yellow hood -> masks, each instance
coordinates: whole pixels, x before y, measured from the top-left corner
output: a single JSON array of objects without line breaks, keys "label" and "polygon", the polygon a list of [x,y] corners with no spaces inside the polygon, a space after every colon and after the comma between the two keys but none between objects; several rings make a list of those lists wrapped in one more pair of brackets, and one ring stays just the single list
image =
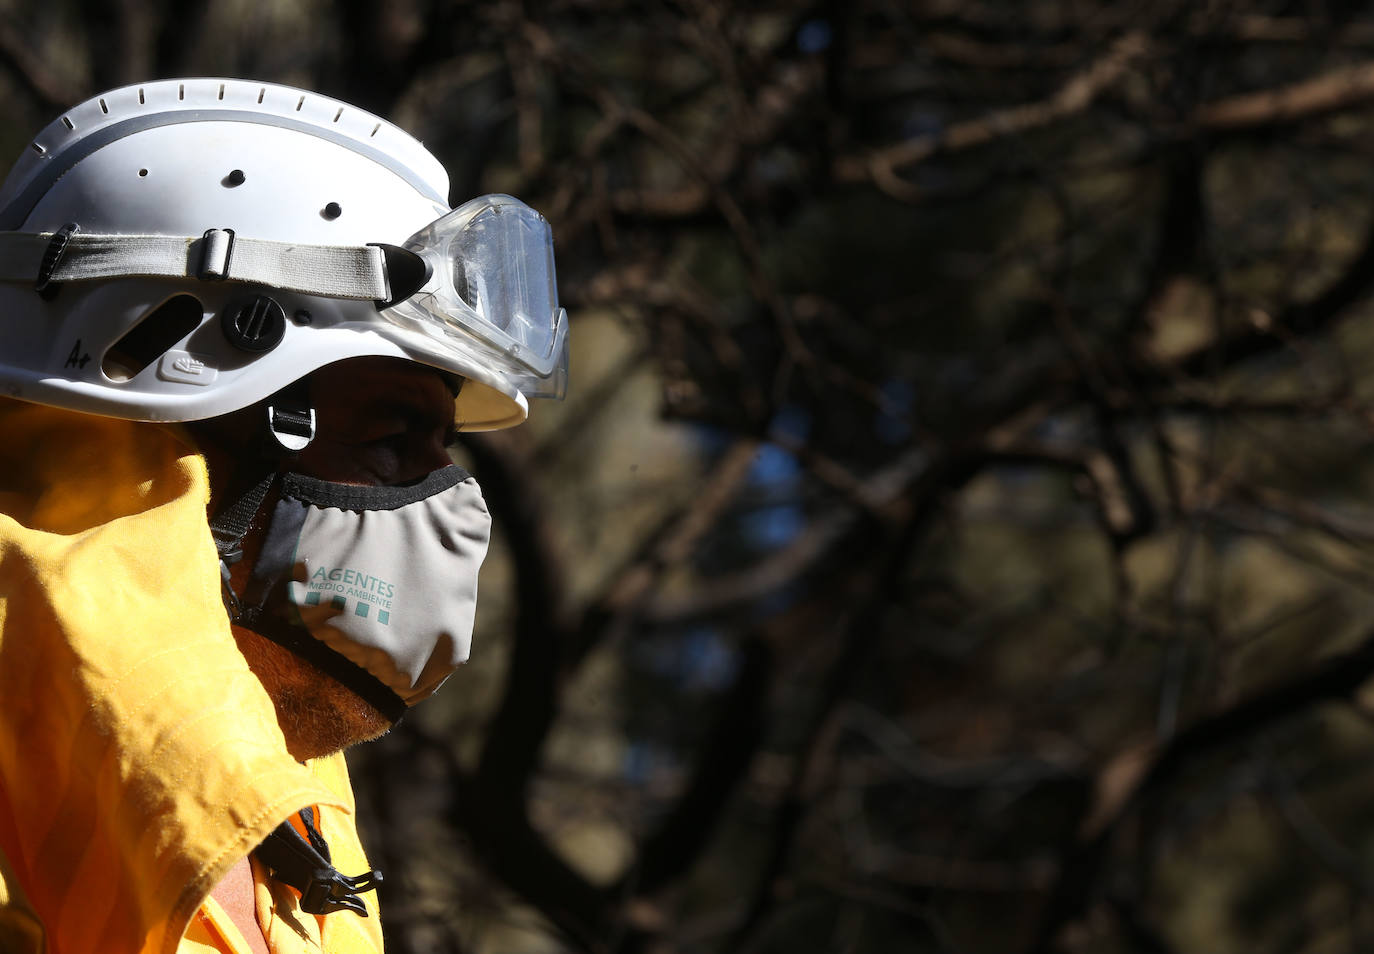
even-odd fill
[{"label": "yellow hood", "polygon": [[344,807],[341,799],[287,754],[271,702],[235,646],[221,602],[217,556],[206,523],[208,481],[204,460],[169,427],[101,418],[0,399],[0,950],[42,928],[51,954],[87,951],[171,953],[202,898],[230,867],[290,813],[308,804]]}]

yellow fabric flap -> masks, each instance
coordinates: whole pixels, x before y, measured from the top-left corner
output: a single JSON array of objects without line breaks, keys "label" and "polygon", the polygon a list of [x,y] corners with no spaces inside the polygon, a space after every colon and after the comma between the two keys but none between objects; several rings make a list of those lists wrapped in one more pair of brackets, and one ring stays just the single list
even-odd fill
[{"label": "yellow fabric flap", "polygon": [[165,426],[119,421],[0,399],[0,843],[7,891],[0,923],[26,906],[46,928],[49,954],[170,952],[208,889],[280,821],[305,804],[345,806],[343,799],[287,754],[271,702],[238,653],[220,601],[218,560],[206,523],[208,481],[203,459]]}]

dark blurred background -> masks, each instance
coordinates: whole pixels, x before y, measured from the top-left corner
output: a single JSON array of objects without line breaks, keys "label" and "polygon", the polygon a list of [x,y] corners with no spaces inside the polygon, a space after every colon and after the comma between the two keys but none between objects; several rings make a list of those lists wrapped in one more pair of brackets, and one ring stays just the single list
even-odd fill
[{"label": "dark blurred background", "polygon": [[1334,952],[1374,950],[1374,547],[1374,12],[1346,0],[853,0],[846,2],[320,0],[0,1],[0,145],[12,156],[63,108],[106,88],[173,75],[225,75],[300,85],[367,107],[417,134],[451,171],[454,203],[490,190],[515,193],[551,218],[573,333],[572,388],[564,405],[537,404],[528,426],[463,442],[496,516],[499,535],[485,574],[474,661],[387,739],[352,753],[367,845],[388,878],[382,894],[390,951],[490,954],[770,954],[774,952]]}]

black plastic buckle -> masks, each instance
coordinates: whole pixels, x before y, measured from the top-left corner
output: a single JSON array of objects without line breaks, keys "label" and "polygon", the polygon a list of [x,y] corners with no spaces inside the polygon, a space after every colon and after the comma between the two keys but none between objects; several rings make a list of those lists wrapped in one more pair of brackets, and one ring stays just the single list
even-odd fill
[{"label": "black plastic buckle", "polygon": [[303,911],[313,914],[327,914],[340,910],[348,910],[366,916],[366,906],[356,895],[374,889],[384,881],[381,872],[374,869],[357,876],[348,877],[331,868],[314,870],[309,884],[302,893],[300,907]]},{"label": "black plastic buckle", "polygon": [[[196,274],[197,279],[208,281],[223,281],[228,277],[231,265],[236,235],[234,229],[219,229],[211,228],[203,232],[200,262]],[[212,233],[226,234],[228,238],[222,262],[210,262],[211,237]]]},{"label": "black plastic buckle", "polygon": [[389,294],[388,300],[375,302],[378,309],[385,309],[410,298],[432,278],[432,270],[428,261],[412,250],[384,243],[367,243],[373,247],[380,248],[383,255]]},{"label": "black plastic buckle", "polygon": [[34,287],[39,293],[55,292],[55,287],[50,288],[52,277],[61,261],[70,242],[71,237],[79,231],[79,225],[75,223],[67,223],[52,236],[41,260]]}]

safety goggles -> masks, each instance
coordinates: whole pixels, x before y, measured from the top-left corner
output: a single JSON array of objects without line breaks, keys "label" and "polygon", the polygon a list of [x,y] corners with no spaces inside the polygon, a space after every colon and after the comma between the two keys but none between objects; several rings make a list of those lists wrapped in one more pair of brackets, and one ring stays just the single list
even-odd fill
[{"label": "safety goggles", "polygon": [[493,194],[473,199],[431,223],[404,243],[405,249],[419,256],[426,266],[427,279],[412,295],[382,311],[399,317],[429,319],[420,323],[424,330],[477,338],[503,359],[506,373],[517,379],[523,392],[532,397],[561,397],[566,383],[567,349],[567,313],[558,304],[551,228],[541,214],[509,195]]},{"label": "safety goggles", "polygon": [[376,301],[382,320],[427,335],[439,346],[501,372],[528,397],[562,397],[567,382],[567,314],[558,304],[551,229],[542,215],[513,197],[496,194],[476,198],[440,217],[398,247],[380,244],[341,246],[288,243],[237,236],[232,229],[210,229],[200,236],[84,234],[75,223],[53,233],[0,232],[0,282],[32,282],[40,290],[60,282],[149,276],[244,282],[329,298]]}]

